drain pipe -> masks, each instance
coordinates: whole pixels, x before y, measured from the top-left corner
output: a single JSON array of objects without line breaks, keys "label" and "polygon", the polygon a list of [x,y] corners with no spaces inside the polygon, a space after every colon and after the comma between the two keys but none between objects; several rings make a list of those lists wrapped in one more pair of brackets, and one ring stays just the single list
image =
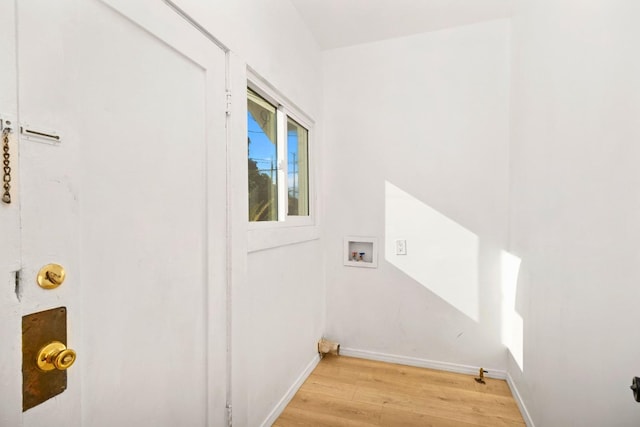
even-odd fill
[{"label": "drain pipe", "polygon": [[321,338],[318,342],[317,347],[321,360],[325,354],[332,354],[338,356],[340,349],[340,344],[326,339],[327,338]]}]

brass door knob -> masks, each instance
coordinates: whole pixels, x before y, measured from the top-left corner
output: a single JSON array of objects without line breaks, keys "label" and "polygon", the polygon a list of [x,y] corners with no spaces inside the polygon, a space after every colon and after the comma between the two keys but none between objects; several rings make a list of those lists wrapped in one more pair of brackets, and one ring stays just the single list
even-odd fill
[{"label": "brass door knob", "polygon": [[43,371],[50,371],[55,369],[60,370],[65,370],[74,364],[76,357],[76,353],[73,349],[68,349],[62,342],[54,341],[41,349],[38,354],[36,363],[39,369]]},{"label": "brass door knob", "polygon": [[37,281],[40,287],[47,289],[54,289],[61,285],[65,281],[66,273],[64,267],[58,264],[48,264],[40,269],[37,276]]}]

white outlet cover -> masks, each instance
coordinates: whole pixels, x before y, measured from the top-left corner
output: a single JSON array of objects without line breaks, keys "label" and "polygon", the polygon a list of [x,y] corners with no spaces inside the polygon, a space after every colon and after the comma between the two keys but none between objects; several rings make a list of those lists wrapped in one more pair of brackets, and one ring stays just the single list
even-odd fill
[{"label": "white outlet cover", "polygon": [[406,240],[396,240],[396,255],[406,255],[407,253]]}]

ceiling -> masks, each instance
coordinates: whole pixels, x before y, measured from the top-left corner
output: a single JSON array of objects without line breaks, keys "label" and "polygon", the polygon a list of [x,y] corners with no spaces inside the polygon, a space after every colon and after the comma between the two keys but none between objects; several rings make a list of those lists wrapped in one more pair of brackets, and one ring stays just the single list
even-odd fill
[{"label": "ceiling", "polygon": [[456,26],[509,17],[511,15],[513,0],[289,0],[297,9],[316,39],[322,49],[328,49],[411,35]]}]

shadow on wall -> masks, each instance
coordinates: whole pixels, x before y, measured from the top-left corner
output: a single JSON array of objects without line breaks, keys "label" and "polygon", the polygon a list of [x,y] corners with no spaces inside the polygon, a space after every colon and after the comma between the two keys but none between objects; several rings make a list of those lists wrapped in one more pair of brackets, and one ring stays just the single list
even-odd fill
[{"label": "shadow on wall", "polygon": [[[385,185],[385,248],[384,255],[386,260],[475,322],[479,322],[479,237],[475,234],[413,196],[387,181]],[[501,259],[501,276],[502,296],[501,303],[502,341],[508,348],[521,369],[523,369],[523,320],[516,310],[517,283],[521,259],[502,250]],[[406,241],[407,255],[396,255],[396,240]]]}]

